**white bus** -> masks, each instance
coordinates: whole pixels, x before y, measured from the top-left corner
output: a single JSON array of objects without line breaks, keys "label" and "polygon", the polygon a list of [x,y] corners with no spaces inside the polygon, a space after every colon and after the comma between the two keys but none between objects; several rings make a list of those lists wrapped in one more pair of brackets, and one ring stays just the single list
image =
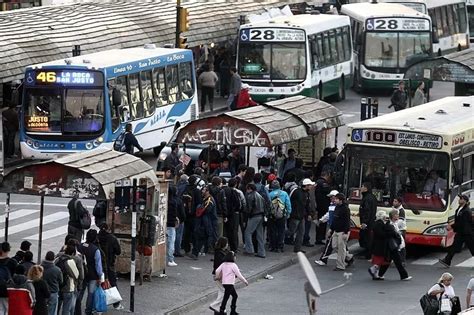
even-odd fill
[{"label": "white bus", "polygon": [[469,47],[469,30],[468,25],[466,0],[426,0],[427,2],[428,12],[432,20],[433,28],[435,31],[439,42],[433,44],[433,52],[440,56],[455,51],[459,51]]},{"label": "white bus", "polygon": [[474,0],[467,0],[467,4],[468,20],[469,29],[470,43],[474,43]]},{"label": "white bus", "polygon": [[[401,4],[408,7],[413,9],[421,13],[426,14],[428,13],[426,2],[426,0],[378,0],[378,2],[387,3],[394,3]],[[351,0],[350,3],[356,3],[369,2],[368,0]]]},{"label": "white bus", "polygon": [[344,16],[320,14],[316,15],[301,15],[280,17],[260,22],[240,26],[237,56],[237,68],[243,83],[250,84],[250,93],[253,99],[260,102],[282,98],[299,94],[322,99],[334,95],[340,100],[345,98],[345,89],[352,85],[353,69],[352,63],[353,55],[352,51],[349,19]]},{"label": "white bus", "polygon": [[145,45],[144,48],[117,49],[53,61],[27,67],[25,73],[23,102],[20,123],[20,143],[23,158],[46,159],[69,153],[92,150],[101,147],[112,148],[114,140],[122,133],[126,124],[131,122],[133,131],[143,149],[156,149],[162,141],[168,142],[177,127],[198,117],[195,75],[192,50],[157,48],[153,45]]},{"label": "white bus", "polygon": [[370,89],[392,89],[394,84],[402,79],[405,71],[409,66],[432,55],[431,22],[430,17],[403,5],[390,3],[354,3],[341,6],[341,12],[349,17],[351,21],[355,65],[354,76],[354,87],[359,90]]}]

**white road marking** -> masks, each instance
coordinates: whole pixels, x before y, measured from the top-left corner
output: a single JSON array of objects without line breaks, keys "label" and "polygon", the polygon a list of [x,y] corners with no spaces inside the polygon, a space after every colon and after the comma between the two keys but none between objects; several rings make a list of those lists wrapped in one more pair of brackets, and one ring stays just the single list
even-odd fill
[{"label": "white road marking", "polygon": [[[20,209],[18,210],[17,210],[10,212],[9,217],[9,221],[24,217],[30,215],[34,213],[39,212],[39,210],[25,209]],[[5,219],[5,214],[1,215],[0,216],[0,223],[3,223],[4,225]]]},{"label": "white road marking", "polygon": [[[11,235],[26,231],[27,230],[34,228],[38,229],[39,225],[39,217],[24,223],[19,224],[9,227],[8,234]],[[70,216],[68,212],[57,212],[43,217],[43,226],[50,223],[61,220]],[[4,229],[0,229],[0,235],[4,235],[5,232]]]},{"label": "white road marking", "polygon": [[[67,225],[65,225],[57,228],[45,231],[43,231],[43,235],[42,240],[46,240],[51,238],[67,234],[67,229],[68,229]],[[24,238],[24,239],[38,241],[39,239],[39,233],[32,235]]]},{"label": "white road marking", "polygon": [[456,267],[474,267],[474,257],[472,257],[468,259],[461,263],[456,265]]},{"label": "white road marking", "polygon": [[[41,204],[36,202],[32,203],[33,202],[10,202],[10,206],[15,205],[25,205],[38,206],[38,210]],[[51,203],[44,203],[44,206],[61,207],[67,207],[68,203],[63,204]],[[1,206],[5,206],[5,202],[1,202],[0,204]]]},{"label": "white road marking", "polygon": [[437,261],[444,255],[446,254],[442,253],[430,253],[412,262],[411,263],[411,264],[416,265],[433,265],[439,262]]}]

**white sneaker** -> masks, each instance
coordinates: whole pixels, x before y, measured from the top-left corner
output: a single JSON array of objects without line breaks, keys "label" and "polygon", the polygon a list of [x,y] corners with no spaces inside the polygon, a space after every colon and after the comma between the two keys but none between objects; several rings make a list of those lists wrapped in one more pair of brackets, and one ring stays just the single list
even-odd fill
[{"label": "white sneaker", "polygon": [[206,256],[206,254],[204,253],[199,253],[199,256]]},{"label": "white sneaker", "polygon": [[411,276],[409,276],[403,279],[400,280],[404,281],[409,281],[414,277]]},{"label": "white sneaker", "polygon": [[120,304],[116,307],[113,308],[116,310],[123,310],[124,308],[125,307],[121,304]]},{"label": "white sneaker", "polygon": [[328,264],[324,262],[325,261],[319,260],[315,260],[315,263],[320,266],[325,266]]},{"label": "white sneaker", "polygon": [[173,261],[172,262],[168,262],[168,264],[166,264],[170,267],[178,266],[178,264]]}]

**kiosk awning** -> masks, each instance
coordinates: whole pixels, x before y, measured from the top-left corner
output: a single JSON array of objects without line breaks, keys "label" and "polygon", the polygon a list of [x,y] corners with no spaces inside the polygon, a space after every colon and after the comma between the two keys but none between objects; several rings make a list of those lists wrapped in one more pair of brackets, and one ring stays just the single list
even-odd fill
[{"label": "kiosk awning", "polygon": [[0,187],[0,192],[7,193],[50,196],[70,198],[77,194],[83,199],[108,199],[110,195],[115,189],[115,181],[127,178],[146,178],[158,186],[158,180],[152,167],[141,159],[129,154],[105,149],[95,150],[72,154],[53,160],[35,163],[17,168],[6,175]]},{"label": "kiosk awning", "polygon": [[280,100],[269,102],[263,105],[247,108],[197,120],[190,123],[177,130],[173,137],[172,142],[182,143],[205,144],[238,145],[261,147],[278,145],[308,137],[326,129],[334,128],[342,125],[341,117],[342,113],[335,107],[320,100],[303,96],[295,96]]},{"label": "kiosk awning", "polygon": [[408,79],[418,80],[425,79],[431,79],[435,81],[445,81],[459,83],[465,83],[474,84],[474,48],[470,48],[462,51],[453,53],[433,59],[418,62],[407,69],[404,77]]}]

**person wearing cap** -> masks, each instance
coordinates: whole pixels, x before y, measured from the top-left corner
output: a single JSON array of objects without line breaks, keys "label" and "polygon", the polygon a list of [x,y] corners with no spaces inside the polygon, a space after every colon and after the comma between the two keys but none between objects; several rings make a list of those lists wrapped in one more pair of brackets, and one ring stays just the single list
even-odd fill
[{"label": "person wearing cap", "polygon": [[239,96],[237,100],[237,109],[240,109],[245,108],[251,106],[255,106],[259,104],[254,101],[253,101],[249,93],[250,86],[249,85],[244,83],[242,86]]},{"label": "person wearing cap", "polygon": [[292,207],[290,199],[288,193],[282,190],[281,189],[280,184],[278,180],[273,180],[270,184],[270,199],[273,203],[276,198],[283,204],[285,209],[284,213],[286,214],[283,218],[277,219],[271,216],[269,217],[268,224],[268,230],[270,241],[270,251],[275,252],[283,252],[284,245],[285,231],[285,224],[287,219],[292,211]]},{"label": "person wearing cap", "polygon": [[403,80],[401,80],[398,85],[398,87],[393,93],[391,97],[391,104],[388,108],[394,107],[394,111],[398,111],[406,108],[407,104],[407,93],[405,90],[405,84]]},{"label": "person wearing cap", "polygon": [[341,271],[345,270],[346,266],[346,261],[352,260],[353,256],[348,252],[347,247],[347,243],[349,238],[350,228],[350,211],[348,206],[345,202],[345,195],[339,192],[335,197],[335,201],[336,205],[332,222],[330,226],[330,230],[334,232],[331,240],[333,248],[337,248],[337,257],[335,271]]},{"label": "person wearing cap", "polygon": [[[331,226],[334,215],[334,210],[336,206],[335,196],[340,193],[336,190],[331,190],[331,192],[326,196],[330,198],[330,203],[328,208],[328,212],[321,217],[317,222],[317,226],[321,223],[325,223],[329,226]],[[316,260],[315,263],[321,266],[327,265],[328,259],[331,254],[333,249],[331,240],[333,231],[329,230],[327,236],[325,246],[319,260]]]},{"label": "person wearing cap", "polygon": [[458,201],[459,205],[455,212],[454,222],[449,223],[447,227],[448,230],[453,230],[455,233],[453,244],[448,248],[448,253],[445,258],[438,260],[442,265],[449,268],[451,264],[452,259],[456,253],[461,252],[464,242],[469,250],[472,256],[474,256],[474,238],[472,217],[472,213],[470,207],[469,208],[470,201],[468,196],[460,193]]},{"label": "person wearing cap", "polygon": [[301,248],[303,241],[305,221],[309,216],[309,191],[315,183],[308,178],[305,178],[302,182],[301,187],[296,188],[296,190],[291,194],[290,199],[292,210],[290,214],[289,226],[288,230],[288,234],[292,236],[296,233],[294,241],[294,251],[295,253],[300,251],[304,253],[305,252]]}]

